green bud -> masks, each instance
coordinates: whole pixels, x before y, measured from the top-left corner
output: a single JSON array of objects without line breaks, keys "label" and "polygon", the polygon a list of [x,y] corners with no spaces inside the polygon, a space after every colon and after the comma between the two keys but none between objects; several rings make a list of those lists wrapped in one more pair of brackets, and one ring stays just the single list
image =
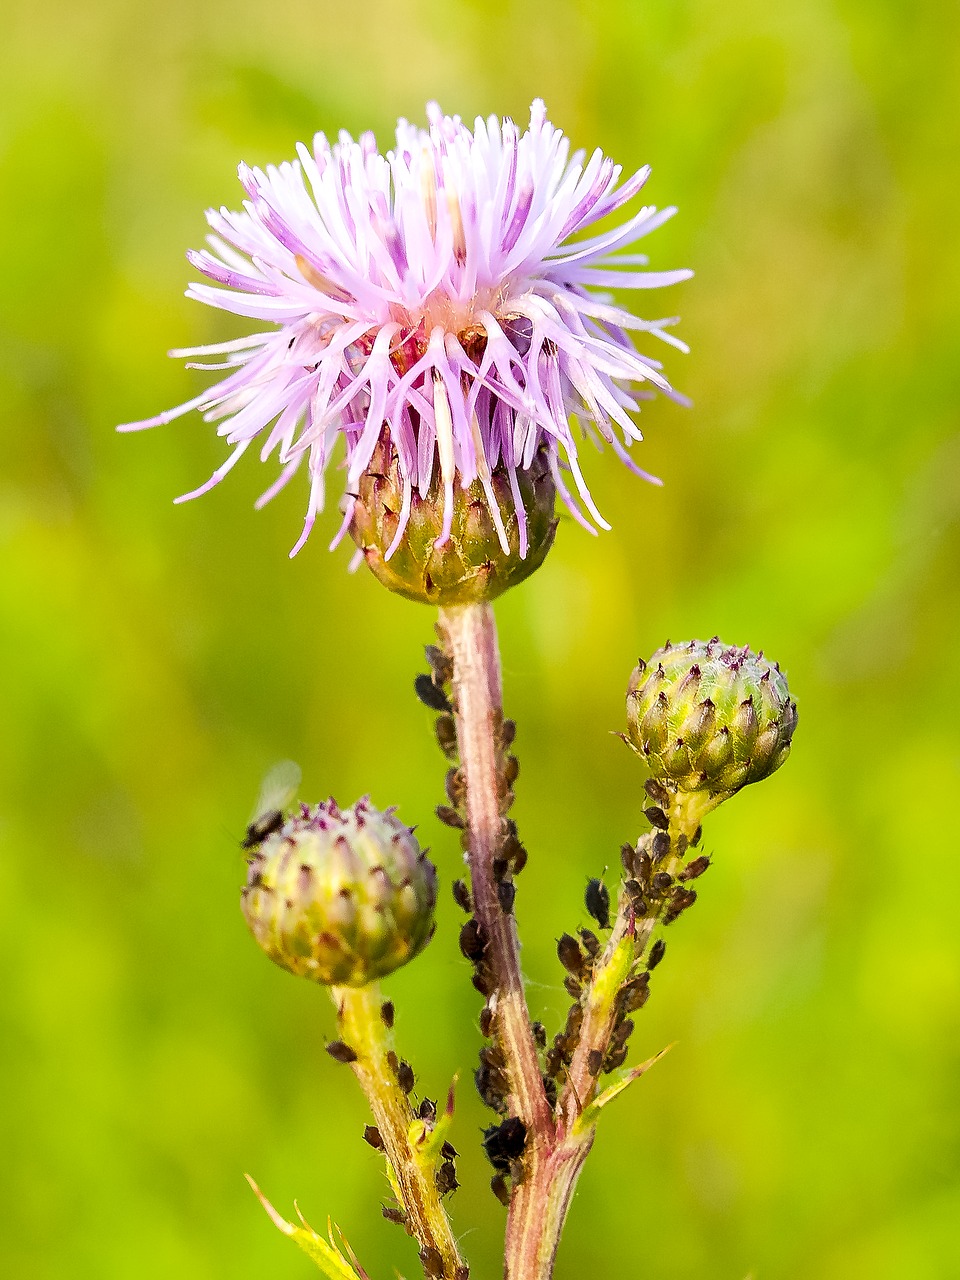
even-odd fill
[{"label": "green bud", "polygon": [[[490,475],[488,494],[479,478],[464,490],[455,476],[451,533],[444,544],[437,546],[444,525],[445,497],[438,465],[426,497],[411,494],[409,517],[400,542],[387,559],[399,525],[404,498],[397,456],[385,432],[360,482],[350,532],[371,570],[386,587],[408,598],[439,606],[488,601],[527,578],[543,561],[555,538],[555,486],[544,450],[535,457],[529,469],[516,471],[516,482],[526,519],[528,545],[522,558],[516,502],[507,470],[500,464]],[[498,508],[507,545],[504,551],[491,511],[491,495]]]},{"label": "green bud", "polygon": [[435,869],[408,828],[389,810],[380,813],[365,798],[342,812],[332,799],[290,818],[263,841],[250,857],[247,883],[242,892],[242,910],[257,942],[276,963],[296,974],[327,985],[361,986],[390,973],[414,957],[432,937],[437,882]]},{"label": "green bud", "polygon": [[767,778],[785,761],[797,721],[796,704],[790,697],[786,680],[778,666],[747,649],[730,648],[716,638],[706,643],[700,641],[664,646],[646,663],[641,661],[632,674],[627,697],[628,743],[646,760],[653,778],[665,785],[672,795],[696,799],[691,809],[702,814],[746,785]]}]

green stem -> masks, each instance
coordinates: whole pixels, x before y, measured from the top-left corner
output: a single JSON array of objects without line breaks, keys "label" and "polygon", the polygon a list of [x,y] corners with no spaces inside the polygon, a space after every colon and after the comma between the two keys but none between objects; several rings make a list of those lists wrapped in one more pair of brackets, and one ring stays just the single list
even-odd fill
[{"label": "green stem", "polygon": [[391,1180],[406,1217],[407,1228],[420,1244],[420,1257],[427,1274],[440,1280],[465,1280],[469,1272],[461,1257],[436,1184],[437,1155],[428,1144],[422,1144],[423,1124],[415,1116],[408,1099],[397,1081],[392,1036],[382,1017],[382,1000],[378,982],[361,987],[331,987],[343,1042],[358,1056],[350,1065],[370,1103],[391,1170]]}]

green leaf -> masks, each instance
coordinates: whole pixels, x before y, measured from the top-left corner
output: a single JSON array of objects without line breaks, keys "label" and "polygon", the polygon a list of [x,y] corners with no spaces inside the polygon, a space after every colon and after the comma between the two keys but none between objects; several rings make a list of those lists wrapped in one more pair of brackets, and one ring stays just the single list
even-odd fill
[{"label": "green leaf", "polygon": [[370,1280],[349,1246],[344,1241],[353,1262],[353,1267],[331,1240],[327,1242],[314,1231],[298,1212],[302,1225],[298,1227],[284,1219],[266,1198],[250,1176],[246,1174],[248,1182],[276,1227],[284,1234],[292,1238],[330,1280]]},{"label": "green leaf", "polygon": [[580,1114],[575,1127],[575,1132],[581,1133],[597,1124],[601,1110],[624,1091],[631,1084],[642,1076],[674,1046],[670,1044],[653,1056],[638,1066],[622,1072],[616,1080],[593,1100]]}]

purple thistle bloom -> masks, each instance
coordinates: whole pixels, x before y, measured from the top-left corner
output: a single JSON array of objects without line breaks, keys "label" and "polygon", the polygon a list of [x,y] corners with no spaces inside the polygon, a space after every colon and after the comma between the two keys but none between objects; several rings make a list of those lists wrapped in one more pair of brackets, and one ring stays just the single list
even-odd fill
[{"label": "purple thistle bloom", "polygon": [[281,473],[256,505],[268,502],[306,461],[311,490],[305,526],[291,556],[302,547],[324,502],[325,469],[340,436],[346,441],[347,496],[337,544],[350,525],[359,482],[386,427],[403,481],[403,507],[390,555],[401,542],[413,495],[426,496],[437,463],[445,499],[440,546],[451,532],[454,486],[481,483],[504,551],[508,540],[490,474],[501,467],[510,479],[524,557],[528,535],[516,477],[544,450],[558,491],[577,520],[595,533],[587,515],[607,529],[583,479],[571,417],[587,435],[607,441],[631,470],[646,478],[626,450],[641,434],[630,416],[655,388],[680,401],[654,360],[635,351],[627,331],[645,331],[686,352],[687,346],[666,331],[675,319],[641,320],[590,287],[648,289],[684,281],[691,271],[644,272],[645,256],[616,254],[669,219],[676,209],[645,206],[611,230],[584,237],[593,224],[624,207],[644,187],[647,166],[619,185],[622,170],[598,150],[588,159],[547,121],[543,102],[536,100],[523,135],[511,120],[477,119],[473,131],[431,103],[426,132],[400,120],[395,150],[381,156],[371,132],[354,141],[344,132],[333,146],[319,133],[311,151],[299,143],[298,160],[262,169],[239,166],[246,197],[242,211],[209,210],[210,248],[188,254],[190,262],[215,284],[190,284],[187,297],[271,324],[270,330],[223,343],[171,352],[171,356],[215,357],[215,362],[188,366],[231,371],[219,383],[174,409],[119,430],[150,428],[198,408],[234,449],[206,483],[177,502],[198,496],[216,485],[258,437],[262,461],[277,452]]}]

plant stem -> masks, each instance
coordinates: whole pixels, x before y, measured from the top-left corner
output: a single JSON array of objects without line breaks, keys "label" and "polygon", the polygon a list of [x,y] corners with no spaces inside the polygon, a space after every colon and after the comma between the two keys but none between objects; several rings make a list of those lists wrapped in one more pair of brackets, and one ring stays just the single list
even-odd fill
[{"label": "plant stem", "polygon": [[419,1126],[408,1099],[398,1082],[391,1034],[382,1017],[382,1000],[378,982],[361,987],[331,987],[342,1039],[357,1056],[350,1065],[370,1103],[391,1171],[391,1180],[406,1217],[406,1225],[420,1245],[420,1258],[428,1274],[444,1280],[466,1280],[468,1271],[460,1255],[435,1181],[436,1159],[434,1152],[420,1150],[412,1139]]},{"label": "plant stem", "polygon": [[524,1163],[537,1159],[537,1148],[552,1136],[553,1122],[543,1084],[522,981],[515,918],[501,908],[493,864],[500,852],[503,838],[499,786],[503,754],[498,741],[503,721],[501,676],[495,619],[489,603],[442,608],[440,612],[440,626],[453,667],[453,684],[458,748],[465,781],[470,870],[475,916],[486,940],[485,959],[495,980],[495,994],[491,999],[496,1039],[504,1054],[510,1112],[523,1120],[528,1132]]}]

